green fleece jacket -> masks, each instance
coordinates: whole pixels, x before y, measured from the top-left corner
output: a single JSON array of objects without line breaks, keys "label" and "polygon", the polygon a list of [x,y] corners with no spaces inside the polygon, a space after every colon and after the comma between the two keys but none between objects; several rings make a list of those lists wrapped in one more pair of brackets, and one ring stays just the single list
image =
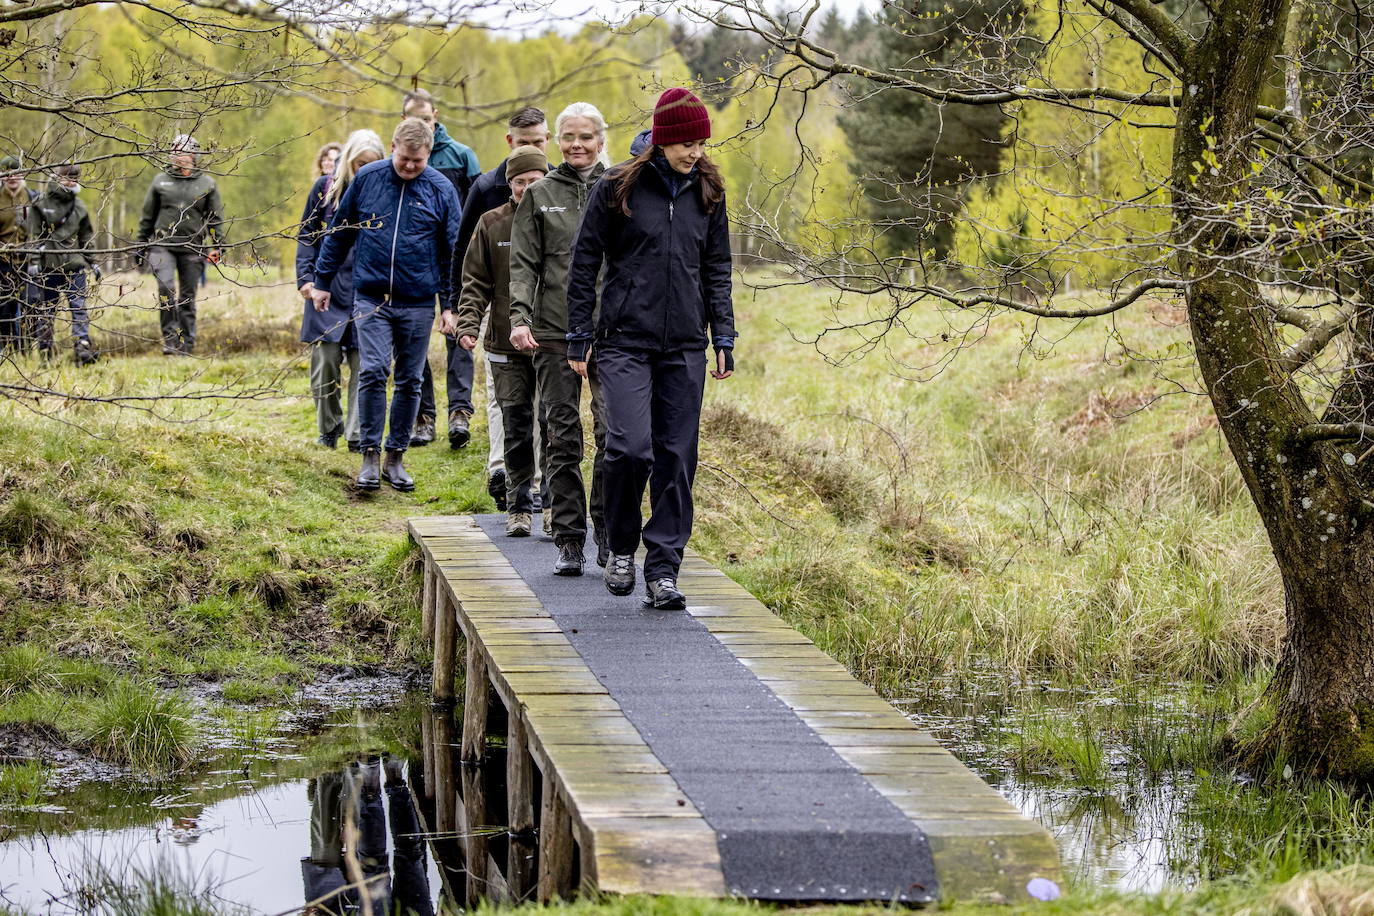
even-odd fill
[{"label": "green fleece jacket", "polygon": [[27,230],[29,248],[40,250],[29,255],[41,274],[84,270],[91,265],[84,251],[89,248],[94,234],[93,227],[84,203],[69,190],[58,187],[49,190],[29,207]]},{"label": "green fleece jacket", "polygon": [[197,169],[189,175],[182,175],[169,169],[155,176],[145,197],[137,242],[171,248],[190,248],[203,245],[218,246],[223,244],[223,220],[220,196],[214,179]]},{"label": "green fleece jacket", "polygon": [[464,256],[462,275],[462,288],[456,311],[458,324],[455,336],[478,336],[484,315],[490,310],[483,346],[488,353],[515,355],[520,353],[510,342],[510,240],[515,211],[513,200],[482,215]]},{"label": "green fleece jacket", "polygon": [[568,324],[566,301],[568,276],[573,245],[591,188],[606,169],[598,163],[585,183],[575,169],[564,163],[528,188],[515,212],[511,238],[510,314],[512,327],[527,326],[542,350],[566,353]]}]

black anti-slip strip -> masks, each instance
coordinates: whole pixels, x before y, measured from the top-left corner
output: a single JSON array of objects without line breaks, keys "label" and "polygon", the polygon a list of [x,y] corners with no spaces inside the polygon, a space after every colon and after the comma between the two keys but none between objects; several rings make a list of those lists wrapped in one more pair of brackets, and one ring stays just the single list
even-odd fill
[{"label": "black anti-slip strip", "polygon": [[621,599],[607,594],[594,562],[580,579],[552,575],[556,549],[544,538],[507,538],[502,516],[478,516],[480,526],[505,555],[717,834],[725,878],[730,891],[744,897],[784,900],[898,900],[916,902],[935,900],[938,885],[925,835],[848,764],[687,612],[660,612],[643,608],[639,594]]}]

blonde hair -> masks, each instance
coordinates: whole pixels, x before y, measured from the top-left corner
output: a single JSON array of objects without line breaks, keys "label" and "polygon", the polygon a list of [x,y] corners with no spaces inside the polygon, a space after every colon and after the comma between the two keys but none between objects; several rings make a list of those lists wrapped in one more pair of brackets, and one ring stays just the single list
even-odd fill
[{"label": "blonde hair", "polygon": [[334,176],[325,200],[326,207],[336,205],[356,172],[354,161],[367,152],[375,153],[378,160],[385,158],[386,152],[380,137],[373,130],[363,129],[352,132],[344,144],[336,164]]},{"label": "blonde hair", "polygon": [[408,148],[420,148],[433,149],[433,133],[428,124],[418,118],[407,117],[397,126],[392,137],[393,146],[402,146]]},{"label": "blonde hair", "polygon": [[610,166],[607,137],[607,123],[601,112],[593,104],[586,102],[574,102],[566,107],[557,117],[555,121],[554,138],[561,136],[566,120],[576,117],[586,118],[593,123],[595,132],[602,142],[599,160],[603,165]]}]

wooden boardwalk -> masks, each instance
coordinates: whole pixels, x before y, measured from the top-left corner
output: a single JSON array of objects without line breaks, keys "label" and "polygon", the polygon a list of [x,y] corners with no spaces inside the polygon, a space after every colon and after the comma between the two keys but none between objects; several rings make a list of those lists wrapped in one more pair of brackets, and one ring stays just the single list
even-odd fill
[{"label": "wooden boardwalk", "polygon": [[[460,815],[469,848],[467,897],[515,900],[569,897],[579,890],[789,900],[1026,901],[1032,879],[1059,880],[1058,854],[1046,830],[1020,813],[937,743],[726,576],[693,554],[684,562],[679,581],[690,602],[686,614],[654,612],[606,593],[593,564],[581,580],[542,575],[555,556],[549,542],[499,537],[500,519],[462,516],[411,519],[408,528],[424,554],[424,623],[435,635],[435,701],[453,700],[458,634],[466,644],[461,758],[476,765],[493,745],[505,746],[504,798]],[[477,838],[495,823],[512,838],[505,861],[495,861]]]}]

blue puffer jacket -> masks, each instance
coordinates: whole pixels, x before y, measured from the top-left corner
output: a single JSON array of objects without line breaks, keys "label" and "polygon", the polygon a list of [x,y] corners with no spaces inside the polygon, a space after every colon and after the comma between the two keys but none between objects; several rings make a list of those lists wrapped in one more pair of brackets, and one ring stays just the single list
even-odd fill
[{"label": "blue puffer jacket", "polygon": [[436,294],[444,308],[450,308],[454,299],[450,280],[451,262],[461,219],[461,206],[451,183],[431,166],[413,180],[405,181],[396,174],[390,159],[384,159],[361,168],[345,192],[332,218],[315,265],[315,288],[328,291],[350,250],[354,250],[353,282],[356,293],[371,298],[390,296],[395,303],[433,307]]}]

